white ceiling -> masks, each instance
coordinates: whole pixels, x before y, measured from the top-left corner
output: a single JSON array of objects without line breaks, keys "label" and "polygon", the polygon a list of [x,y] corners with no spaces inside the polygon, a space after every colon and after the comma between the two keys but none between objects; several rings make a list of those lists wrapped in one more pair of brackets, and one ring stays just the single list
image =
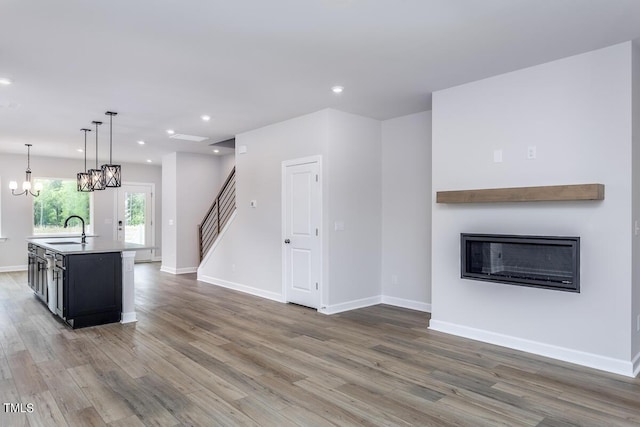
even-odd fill
[{"label": "white ceiling", "polygon": [[[160,162],[162,155],[176,150],[211,154],[209,143],[224,140],[251,129],[329,107],[382,120],[429,109],[433,91],[640,37],[640,0],[172,0],[0,0],[0,77],[8,77],[15,83],[0,87],[0,152],[25,153],[24,143],[33,143],[32,155],[81,158],[82,127],[91,126],[92,119],[108,123],[107,110],[119,112],[114,119],[114,162]],[[199,143],[169,139],[165,131],[170,128],[180,133],[209,137]],[[108,155],[108,125],[100,127],[101,164]],[[335,84],[346,87],[338,97],[329,89]],[[94,134],[90,133],[88,155],[94,155]],[[213,117],[207,124],[199,118],[204,113]],[[143,147],[136,140],[147,141]]]}]

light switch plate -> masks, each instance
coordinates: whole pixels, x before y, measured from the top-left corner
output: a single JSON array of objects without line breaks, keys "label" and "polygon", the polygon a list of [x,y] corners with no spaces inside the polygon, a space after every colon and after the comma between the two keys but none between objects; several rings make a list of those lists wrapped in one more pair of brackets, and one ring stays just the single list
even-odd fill
[{"label": "light switch plate", "polygon": [[494,150],[493,154],[494,162],[499,163],[503,161],[503,155],[502,150]]}]

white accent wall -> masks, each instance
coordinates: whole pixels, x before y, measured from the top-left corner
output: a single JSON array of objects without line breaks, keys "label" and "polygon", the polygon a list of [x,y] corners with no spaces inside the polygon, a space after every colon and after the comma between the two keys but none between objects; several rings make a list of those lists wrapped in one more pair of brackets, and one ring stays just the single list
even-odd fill
[{"label": "white accent wall", "polygon": [[220,190],[223,175],[221,158],[213,155],[203,155],[180,152],[163,155],[162,166],[163,196],[163,204],[164,220],[162,226],[162,231],[164,236],[163,247],[162,271],[177,274],[195,272],[200,262],[198,243],[198,226]]},{"label": "white accent wall", "polygon": [[[282,161],[317,155],[321,155],[323,160],[323,225],[320,230],[324,240],[322,297],[323,311],[330,312],[378,302],[380,297],[381,193],[380,122],[375,120],[328,109],[268,126],[236,136],[236,179],[237,215],[211,255],[198,270],[198,278],[204,281],[240,290],[276,300],[282,301],[281,167]],[[335,231],[335,221],[344,223],[344,231]],[[257,201],[256,209],[249,206],[251,199]],[[246,149],[246,153],[241,154],[239,149]]]},{"label": "white accent wall", "polygon": [[640,43],[634,41],[632,53],[632,84],[633,88],[632,93],[632,117],[633,123],[632,128],[633,174],[632,183],[633,205],[633,212],[632,216],[634,221],[633,227],[634,231],[633,246],[633,281],[631,330],[632,340],[632,359],[635,363],[635,373],[639,374],[640,360],[640,229],[636,232],[636,224],[640,228]]},{"label": "white accent wall", "polygon": [[382,268],[381,274],[383,302],[429,312],[431,310],[431,113],[428,111],[387,120],[382,122]]},{"label": "white accent wall", "polygon": [[[17,197],[12,195],[8,187],[10,180],[18,181],[19,187],[24,179],[27,159],[25,155],[0,153],[0,171],[2,182],[0,190],[0,207],[2,211],[0,229],[0,237],[7,237],[6,241],[0,241],[0,271],[26,269],[27,261],[25,239],[33,234],[33,198],[24,196]],[[122,163],[122,175],[124,182],[155,183],[154,208],[156,216],[155,231],[156,257],[161,255],[160,247],[162,243],[161,227],[162,215],[160,207],[162,202],[161,194],[162,190],[161,171],[160,166]],[[94,201],[93,223],[94,233],[104,238],[113,239],[116,219],[115,214],[115,190],[108,189],[90,194]],[[31,155],[31,168],[33,177],[74,179],[84,165],[82,160],[35,156]]]},{"label": "white accent wall", "polygon": [[[432,328],[627,375],[632,375],[632,324],[637,312],[632,313],[632,44],[629,42],[433,93],[433,107]],[[581,292],[573,293],[460,279],[460,236],[462,232],[573,236],[581,237]],[[435,191],[582,183],[601,183],[605,185],[605,201],[471,204],[435,204]],[[537,146],[537,159],[527,160],[528,146]],[[494,150],[502,150],[504,162],[494,163]]]}]

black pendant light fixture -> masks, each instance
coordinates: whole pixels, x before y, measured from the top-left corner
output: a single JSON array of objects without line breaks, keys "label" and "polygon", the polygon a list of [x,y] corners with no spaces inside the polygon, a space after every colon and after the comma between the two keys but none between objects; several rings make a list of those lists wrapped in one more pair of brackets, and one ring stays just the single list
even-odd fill
[{"label": "black pendant light fixture", "polygon": [[110,150],[109,163],[101,166],[103,176],[105,181],[105,187],[115,188],[116,187],[121,187],[121,165],[117,165],[113,164],[112,157],[112,122],[113,116],[118,114],[115,112],[108,111],[104,114],[110,116]]},{"label": "black pendant light fixture", "polygon": [[101,168],[98,168],[98,126],[103,123],[99,121],[92,121],[96,128],[96,169],[90,169],[89,171],[91,178],[91,184],[94,191],[101,190],[105,190],[105,181],[103,173]]},{"label": "black pendant light fixture", "polygon": [[90,174],[87,170],[86,151],[87,153],[87,133],[92,130],[84,128],[80,130],[84,132],[84,167],[83,171],[77,174],[77,192],[92,192],[93,188]]},{"label": "black pendant light fixture", "polygon": [[36,183],[34,187],[36,192],[31,191],[32,187],[31,173],[30,166],[30,148],[33,144],[26,144],[28,151],[27,164],[27,168],[25,172],[25,180],[22,185],[23,192],[17,193],[15,191],[18,187],[17,181],[10,181],[9,186],[14,196],[27,195],[31,195],[34,197],[38,197],[42,188],[42,183]]}]

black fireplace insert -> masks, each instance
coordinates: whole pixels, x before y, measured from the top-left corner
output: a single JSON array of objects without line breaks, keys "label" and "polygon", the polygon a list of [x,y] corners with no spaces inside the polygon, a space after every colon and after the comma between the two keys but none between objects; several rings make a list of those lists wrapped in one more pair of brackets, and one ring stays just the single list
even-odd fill
[{"label": "black fireplace insert", "polygon": [[462,233],[461,238],[461,278],[573,292],[580,292],[580,237],[574,237],[468,234]]}]

